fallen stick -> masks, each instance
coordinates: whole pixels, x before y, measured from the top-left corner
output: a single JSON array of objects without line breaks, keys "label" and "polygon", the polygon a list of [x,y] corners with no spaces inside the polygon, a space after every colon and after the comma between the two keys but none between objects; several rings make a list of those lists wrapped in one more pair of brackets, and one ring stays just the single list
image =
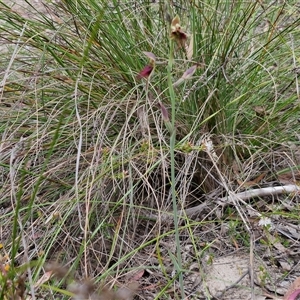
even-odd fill
[{"label": "fallen stick", "polygon": [[[248,190],[243,192],[237,193],[232,192],[228,195],[217,200],[217,203],[223,206],[229,204],[235,204],[237,200],[238,201],[241,201],[252,198],[266,196],[284,194],[284,193],[288,194],[293,193],[300,192],[300,188],[298,185],[290,184],[291,185],[278,186],[274,187],[270,187],[255,189]],[[188,216],[201,212],[206,205],[207,207],[207,201],[205,201],[205,202],[197,206],[186,209],[183,211],[178,211],[179,214],[184,214]]]}]

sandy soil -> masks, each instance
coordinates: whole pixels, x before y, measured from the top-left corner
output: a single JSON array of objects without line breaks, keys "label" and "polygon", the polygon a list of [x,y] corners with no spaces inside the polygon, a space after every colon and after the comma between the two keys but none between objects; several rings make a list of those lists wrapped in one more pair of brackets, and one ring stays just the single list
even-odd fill
[{"label": "sandy soil", "polygon": [[18,12],[27,16],[30,16],[36,14],[36,11],[31,7],[34,7],[37,11],[45,13],[47,12],[47,8],[46,8],[45,4],[53,3],[57,3],[59,1],[57,0],[46,1],[40,0],[30,0],[31,5],[29,4],[24,0],[2,0],[2,2],[9,6],[14,10]]}]

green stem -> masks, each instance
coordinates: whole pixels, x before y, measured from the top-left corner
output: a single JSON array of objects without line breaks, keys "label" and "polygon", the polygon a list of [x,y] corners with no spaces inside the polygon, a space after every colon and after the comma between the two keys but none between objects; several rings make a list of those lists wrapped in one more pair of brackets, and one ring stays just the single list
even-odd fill
[{"label": "green stem", "polygon": [[174,223],[175,234],[176,248],[177,266],[175,266],[177,270],[178,274],[179,281],[181,288],[181,296],[183,300],[185,296],[184,293],[183,284],[182,263],[180,247],[178,220],[177,197],[175,181],[175,150],[176,136],[175,119],[176,107],[175,94],[173,85],[172,80],[172,70],[174,58],[173,54],[174,52],[174,41],[170,39],[170,55],[168,65],[168,82],[169,92],[171,103],[171,127],[172,129],[170,139],[170,147],[171,169],[171,189],[173,209]]}]

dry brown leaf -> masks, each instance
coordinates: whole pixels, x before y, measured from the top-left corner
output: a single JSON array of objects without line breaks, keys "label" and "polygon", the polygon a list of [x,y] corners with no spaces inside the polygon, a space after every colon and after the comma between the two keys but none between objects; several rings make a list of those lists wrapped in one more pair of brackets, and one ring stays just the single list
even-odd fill
[{"label": "dry brown leaf", "polygon": [[291,172],[284,173],[282,174],[278,174],[277,178],[279,182],[283,184],[296,183],[300,181],[300,172],[295,172],[291,171]]},{"label": "dry brown leaf", "polygon": [[188,60],[191,60],[193,56],[193,35],[191,35],[190,42],[186,50],[186,55]]},{"label": "dry brown leaf", "polygon": [[43,276],[36,282],[34,286],[35,288],[39,287],[50,279],[53,273],[53,271],[47,271],[49,272],[45,272]]},{"label": "dry brown leaf", "polygon": [[258,185],[259,182],[265,177],[266,173],[263,173],[256,178],[254,180],[245,182],[238,179],[237,180],[238,184],[242,187],[248,188],[254,186]]}]

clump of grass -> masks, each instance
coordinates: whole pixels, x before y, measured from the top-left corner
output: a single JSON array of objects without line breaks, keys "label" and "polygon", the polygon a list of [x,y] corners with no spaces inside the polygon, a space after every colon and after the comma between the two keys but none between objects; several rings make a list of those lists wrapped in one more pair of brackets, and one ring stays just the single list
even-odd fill
[{"label": "clump of grass", "polygon": [[[31,281],[36,282],[43,272],[43,264],[50,258],[66,264],[79,277],[93,277],[109,283],[124,282],[131,270],[139,267],[158,271],[167,269],[158,248],[165,239],[174,243],[177,250],[169,263],[180,274],[185,272],[180,261],[181,234],[191,238],[195,254],[200,251],[193,235],[197,233],[199,224],[206,224],[206,213],[201,222],[194,223],[180,215],[175,221],[175,243],[173,229],[163,223],[162,213],[192,206],[210,193],[217,197],[236,187],[235,181],[237,174],[245,179],[265,168],[274,175],[271,153],[290,142],[297,144],[299,101],[297,86],[298,28],[299,20],[293,6],[287,4],[268,6],[256,2],[250,3],[225,1],[221,3],[217,1],[170,4],[166,3],[128,3],[86,0],[70,1],[64,0],[44,13],[29,18],[1,4],[1,37],[9,49],[1,61],[3,76],[1,99],[1,162],[2,174],[1,205],[5,211],[1,218],[7,232],[4,238],[13,265],[38,261],[32,268]],[[163,295],[176,278],[165,272]],[[140,73],[149,63],[149,55],[155,58],[155,67],[148,73]],[[185,295],[182,276],[180,283],[178,294]],[[152,266],[146,259],[150,256],[159,257]],[[49,297],[55,297],[59,291],[49,289]],[[251,168],[242,169],[255,159]]]}]

